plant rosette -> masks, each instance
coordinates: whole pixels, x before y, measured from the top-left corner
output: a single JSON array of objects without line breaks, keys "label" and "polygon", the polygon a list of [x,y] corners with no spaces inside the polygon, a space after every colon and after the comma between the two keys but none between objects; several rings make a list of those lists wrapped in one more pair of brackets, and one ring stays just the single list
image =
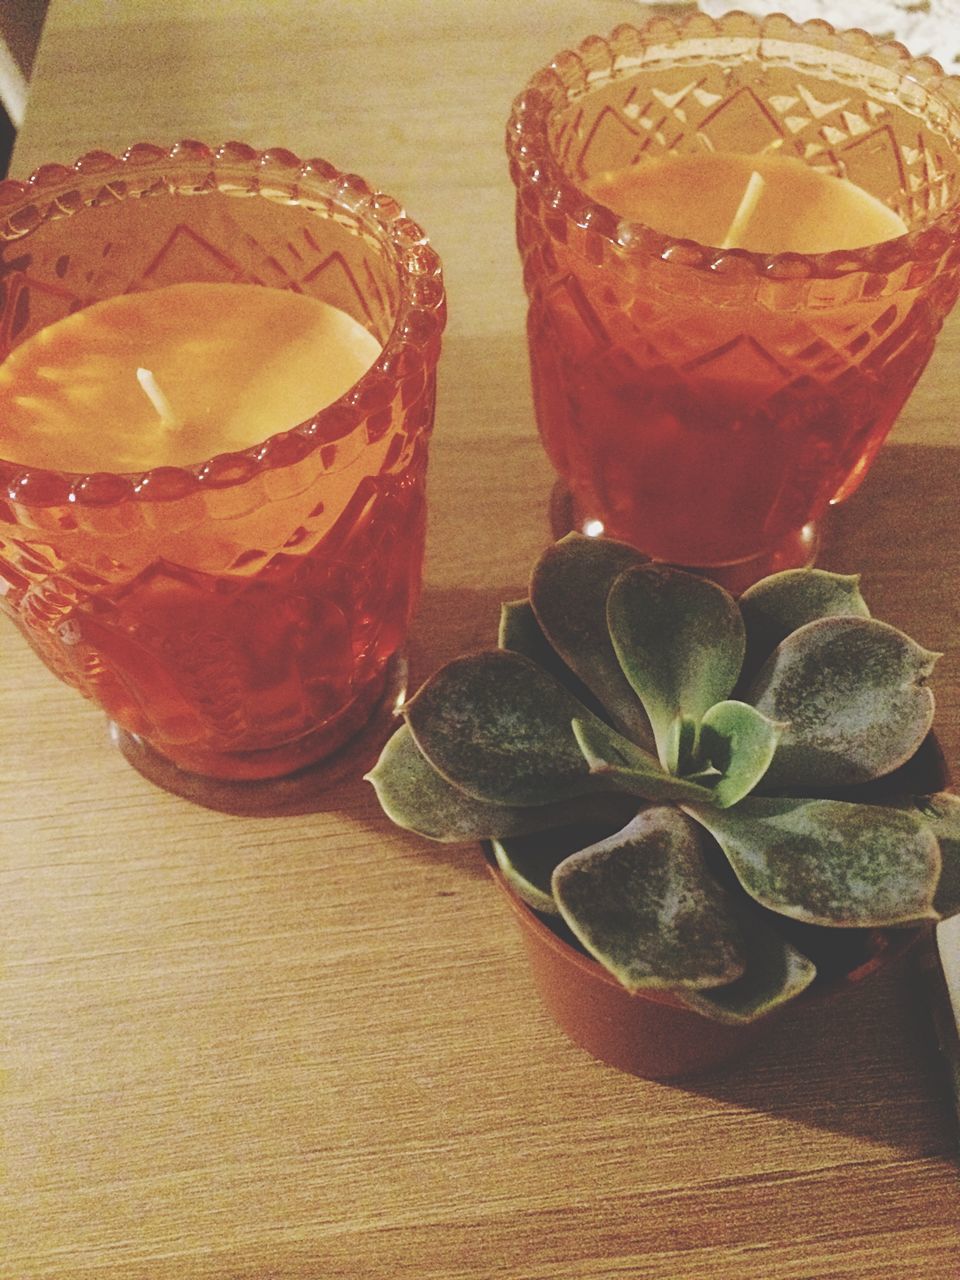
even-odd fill
[{"label": "plant rosette", "polygon": [[[624,543],[572,534],[548,548],[533,570],[528,599],[503,605],[498,648],[457,658],[436,672],[404,706],[403,721],[369,775],[385,813],[399,826],[438,841],[486,840],[522,921],[540,992],[571,1037],[603,1060],[644,1075],[666,1078],[718,1065],[752,1042],[760,1019],[848,974],[862,975],[924,925],[960,909],[960,797],[916,780],[933,722],[934,700],[927,682],[938,656],[870,614],[855,578],[810,568],[779,573],[757,582],[737,600],[713,581],[649,560]],[[595,980],[588,1004],[609,996],[603,1039],[577,1025],[572,1009],[587,978]],[[535,961],[534,937],[555,959],[570,962],[551,977]],[[610,1042],[610,1027],[636,1045],[620,1053]]]}]

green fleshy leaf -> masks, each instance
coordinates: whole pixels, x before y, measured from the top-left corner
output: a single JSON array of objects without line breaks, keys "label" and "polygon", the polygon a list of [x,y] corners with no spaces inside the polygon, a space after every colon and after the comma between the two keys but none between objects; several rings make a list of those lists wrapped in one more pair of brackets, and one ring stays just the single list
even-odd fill
[{"label": "green fleshy leaf", "polygon": [[891,803],[894,796],[903,797],[904,803],[909,804],[917,797],[926,796],[949,787],[950,777],[946,762],[935,732],[930,731],[918,750],[910,759],[891,773],[851,787],[844,788],[841,798],[860,802],[886,804]]},{"label": "green fleshy leaf", "polygon": [[373,784],[383,811],[397,826],[440,842],[461,842],[480,839],[516,837],[581,821],[596,821],[612,806],[618,814],[622,812],[622,802],[619,796],[588,795],[562,800],[552,804],[524,807],[498,805],[473,798],[441,777],[420,752],[408,727],[405,723],[387,741],[375,766],[365,777]]},{"label": "green fleshy leaf", "polygon": [[644,564],[621,573],[608,596],[607,613],[612,642],[623,671],[649,715],[661,761],[670,772],[677,772],[680,737],[674,724],[679,716],[699,721],[708,708],[729,696],[741,669],[745,643],[742,618],[731,596],[716,584],[668,566]]},{"label": "green fleshy leaf", "polygon": [[767,913],[738,904],[743,913],[741,924],[742,947],[746,965],[743,975],[730,984],[703,991],[678,991],[677,995],[690,1007],[714,1020],[730,1024],[742,1024],[754,1021],[798,995],[812,983],[818,972],[814,963],[784,939],[773,925]]},{"label": "green fleshy leaf", "polygon": [[750,796],[733,809],[684,806],[716,838],[746,892],[769,909],[795,919],[828,926],[878,927],[912,922],[934,916],[933,901],[942,862],[936,838],[919,814],[907,810],[821,799],[781,799]]},{"label": "green fleshy leaf", "polygon": [[700,727],[700,753],[721,775],[712,790],[714,804],[724,808],[735,804],[752,791],[763,777],[772,761],[783,726],[773,722],[749,705],[735,701],[725,701],[716,704],[705,713]]},{"label": "green fleshy leaf", "polygon": [[763,668],[745,699],[770,719],[788,723],[764,781],[764,790],[835,788],[854,785],[891,772],[914,754],[933,723],[934,701],[926,682],[939,655],[926,651],[898,629],[873,619],[834,617],[807,624],[782,641]]},{"label": "green fleshy leaf", "polygon": [[531,606],[550,645],[600,702],[618,729],[643,747],[654,745],[648,718],[623,673],[611,643],[607,624],[606,603],[610,587],[625,567],[645,563],[647,558],[625,543],[572,533],[547,549],[533,571],[530,588]]},{"label": "green fleshy leaf", "polygon": [[501,606],[501,612],[498,635],[498,644],[500,648],[520,653],[542,666],[553,654],[553,650],[547,641],[527,599],[505,602]]},{"label": "green fleshy leaf", "polygon": [[496,861],[504,877],[517,895],[537,912],[559,916],[559,910],[553,897],[551,883],[553,870],[568,856],[616,832],[636,814],[636,802],[626,796],[604,797],[605,811],[594,819],[569,824],[560,829],[546,831],[491,842]]},{"label": "green fleshy leaf", "polygon": [[669,754],[677,759],[676,774],[683,776],[700,769],[699,748],[700,724],[691,717],[681,715],[674,720],[671,730]]},{"label": "green fleshy leaf", "polygon": [[543,914],[560,916],[550,886],[552,873],[558,861],[549,854],[540,857],[531,855],[523,848],[517,849],[513,840],[492,840],[491,846],[498,866],[507,882],[520,899],[534,910]]},{"label": "green fleshy leaf", "polygon": [[575,719],[572,724],[573,732],[591,772],[631,794],[650,801],[683,801],[710,803],[713,792],[698,784],[666,773],[657,759],[597,720],[583,721]]},{"label": "green fleshy leaf", "polygon": [[942,861],[941,875],[934,901],[935,910],[945,918],[960,912],[960,796],[949,792],[941,792],[918,799],[917,805],[927,824],[931,828],[939,843]]},{"label": "green fleshy leaf", "polygon": [[631,991],[646,988],[709,987],[731,982],[742,972],[740,931],[728,897],[708,871],[703,854],[704,837],[695,824],[671,806],[644,809],[622,831],[565,859],[553,873],[552,891],[567,925],[590,952]]},{"label": "green fleshy leaf", "polygon": [[502,805],[542,805],[603,788],[605,784],[589,772],[571,729],[572,719],[593,720],[592,714],[548,674],[522,655],[497,649],[453,660],[433,675],[404,707],[404,715],[420,750],[442,777],[475,798]]},{"label": "green fleshy leaf", "polygon": [[513,601],[502,604],[498,640],[499,647],[525,656],[551,675],[595,714],[602,714],[603,710],[592,693],[558,655],[546,638],[528,600]]},{"label": "green fleshy leaf", "polygon": [[755,671],[769,656],[780,642],[798,628],[818,619],[830,616],[849,616],[870,617],[870,610],[859,592],[859,575],[842,575],[814,568],[788,570],[768,576],[748,588],[739,598],[738,602],[746,625],[748,657],[745,666]]}]

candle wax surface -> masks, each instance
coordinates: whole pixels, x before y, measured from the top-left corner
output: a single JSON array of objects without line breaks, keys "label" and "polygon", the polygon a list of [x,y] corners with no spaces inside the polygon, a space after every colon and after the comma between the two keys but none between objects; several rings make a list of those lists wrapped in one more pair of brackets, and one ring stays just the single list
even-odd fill
[{"label": "candle wax surface", "polygon": [[707,153],[665,154],[619,170],[597,173],[581,186],[590,197],[625,217],[639,221],[665,234],[713,246],[722,246],[754,171],[765,180],[759,199],[736,240],[736,247],[767,254],[790,252],[814,254],[863,247],[900,236],[908,230],[899,215],[854,183],[810,167],[798,159],[774,154]]},{"label": "candle wax surface", "polygon": [[[29,466],[72,472],[133,472],[165,465],[191,465],[219,454],[248,448],[305,420],[349,390],[378,357],[382,347],[366,329],[339,308],[295,292],[244,284],[185,283],[115,297],[95,304],[41,330],[12,351],[0,367],[0,457]],[[150,370],[175,419],[166,424],[137,379],[137,369]]]}]

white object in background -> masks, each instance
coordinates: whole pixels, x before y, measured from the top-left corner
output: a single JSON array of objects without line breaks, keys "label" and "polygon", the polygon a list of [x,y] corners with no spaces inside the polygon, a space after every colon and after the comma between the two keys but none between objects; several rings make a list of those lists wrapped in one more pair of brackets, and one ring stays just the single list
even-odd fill
[{"label": "white object in background", "polygon": [[0,102],[12,124],[18,128],[22,122],[30,77],[49,0],[0,0]]},{"label": "white object in background", "polygon": [[934,995],[934,1014],[942,1050],[946,1058],[950,1073],[958,1119],[960,1119],[960,914],[939,922],[936,928],[936,948],[946,989],[946,1002],[942,1004],[938,1015],[936,1007],[936,991]]},{"label": "white object in background", "polygon": [[0,32],[0,101],[13,125],[18,128],[22,123],[27,94],[27,80]]},{"label": "white object in background", "polygon": [[940,922],[937,928],[937,943],[954,1019],[960,1029],[960,914]]},{"label": "white object in background", "polygon": [[[949,72],[960,70],[960,0],[861,0],[854,6],[839,0],[784,0],[782,8],[797,22],[818,18],[828,21],[838,28],[859,27],[876,36],[899,40],[915,57],[932,56]],[[768,0],[700,0],[700,8],[715,18],[733,9],[742,9],[759,16],[779,7]]]}]

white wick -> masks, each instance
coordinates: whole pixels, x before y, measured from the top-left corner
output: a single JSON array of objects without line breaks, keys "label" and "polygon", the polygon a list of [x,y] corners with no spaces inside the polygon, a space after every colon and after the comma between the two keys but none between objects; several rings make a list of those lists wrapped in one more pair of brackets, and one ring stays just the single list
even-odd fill
[{"label": "white wick", "polygon": [[160,419],[162,425],[166,427],[172,427],[176,425],[176,418],[169,401],[161,389],[153,373],[149,369],[138,367],[136,371],[137,381]]},{"label": "white wick", "polygon": [[758,171],[753,171],[724,239],[721,243],[721,248],[731,248],[736,247],[755,211],[765,186],[765,181]]}]

